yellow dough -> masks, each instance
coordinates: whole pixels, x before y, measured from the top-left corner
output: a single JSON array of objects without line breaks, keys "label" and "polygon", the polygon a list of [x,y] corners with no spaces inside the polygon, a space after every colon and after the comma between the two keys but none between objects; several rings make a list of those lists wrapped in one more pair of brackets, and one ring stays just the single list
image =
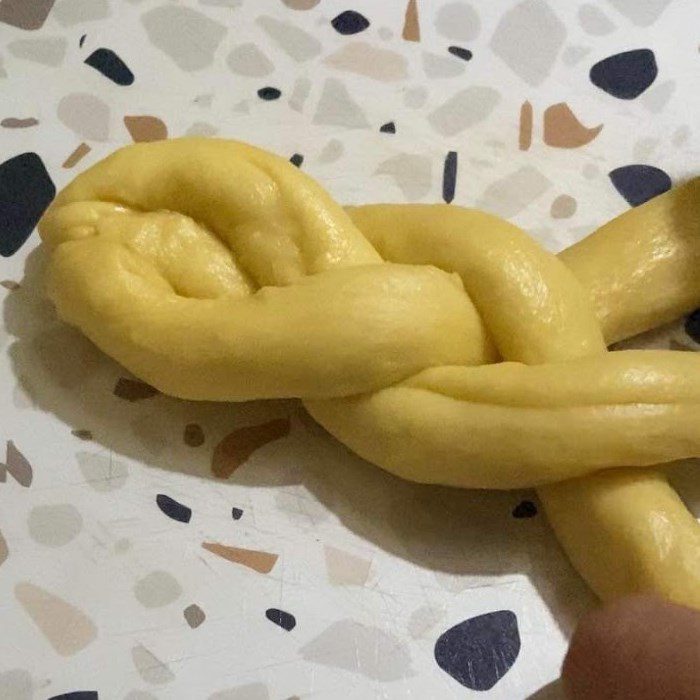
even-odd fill
[{"label": "yellow dough", "polygon": [[658,472],[634,469],[700,455],[700,362],[697,354],[665,351],[607,352],[605,345],[665,322],[700,305],[700,180],[695,180],[613,220],[557,258],[546,252],[515,226],[483,212],[444,205],[373,205],[342,210],[314,181],[281,158],[235,141],[184,139],[125,147],[79,176],[57,197],[39,226],[49,251],[48,292],[63,319],[78,327],[102,349],[159,390],[182,398],[230,401],[279,397],[301,397],[314,418],[358,454],[398,475],[417,481],[476,488],[537,486],[554,528],[570,557],[597,593],[605,598],[641,590],[656,590],[676,600],[700,607],[700,527]]}]

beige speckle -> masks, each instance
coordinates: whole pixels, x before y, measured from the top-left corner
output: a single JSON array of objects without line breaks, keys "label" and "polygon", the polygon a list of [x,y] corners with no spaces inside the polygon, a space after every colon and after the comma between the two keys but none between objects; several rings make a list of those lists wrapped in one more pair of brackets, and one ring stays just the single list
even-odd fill
[{"label": "beige speckle", "polygon": [[299,650],[303,659],[329,667],[338,668],[367,677],[373,680],[388,682],[412,676],[411,661],[407,646],[397,638],[378,628],[365,625],[350,619],[336,621]]},{"label": "beige speckle", "polygon": [[368,580],[371,563],[371,561],[328,545],[324,547],[324,554],[327,574],[329,582],[333,585],[352,585],[363,586]]},{"label": "beige speckle", "polygon": [[208,551],[234,563],[237,563],[264,574],[270,573],[274,567],[278,559],[278,555],[268,552],[241,548],[223,545],[223,544],[203,542],[202,547]]},{"label": "beige speckle", "polygon": [[407,60],[404,56],[392,50],[377,48],[364,41],[357,41],[345,44],[338,50],[326,58],[325,62],[339,70],[366,76],[382,82],[393,82],[404,79],[408,76]]},{"label": "beige speckle", "polygon": [[391,177],[409,202],[424,198],[430,191],[432,175],[432,161],[426,156],[415,154],[400,153],[380,163],[374,174],[381,175],[387,175]]},{"label": "beige speckle", "polygon": [[152,652],[140,644],[131,649],[132,660],[137,671],[144,681],[154,684],[164,684],[173,681],[175,676],[165,663],[156,657]]},{"label": "beige speckle", "polygon": [[644,137],[637,140],[633,147],[633,155],[636,161],[645,161],[653,156],[653,154],[659,145],[659,140],[653,137]]},{"label": "beige speckle", "polygon": [[506,218],[514,216],[547,191],[551,185],[550,181],[538,170],[531,166],[523,166],[517,170],[490,184],[477,202],[477,207]]},{"label": "beige speckle", "polygon": [[560,219],[570,218],[575,212],[577,208],[577,203],[575,199],[569,195],[563,194],[555,198],[551,204],[550,213],[553,218]]},{"label": "beige speckle", "polygon": [[43,545],[51,547],[60,547],[72,541],[82,530],[83,520],[78,510],[72,504],[36,505],[30,512],[28,519],[28,525],[29,533],[33,540]]},{"label": "beige speckle", "polygon": [[313,120],[314,124],[320,124],[350,128],[369,128],[369,123],[360,106],[351,98],[345,85],[338,78],[327,78],[324,84],[321,96]]},{"label": "beige speckle", "polygon": [[277,45],[288,55],[297,62],[304,62],[318,55],[321,51],[322,45],[315,37],[291,23],[268,16],[262,16],[257,18],[256,22]]},{"label": "beige speckle", "polygon": [[224,25],[189,7],[172,5],[161,5],[150,10],[142,16],[142,22],[152,44],[168,56],[184,71],[197,71],[212,64],[216,50],[228,31]]},{"label": "beige speckle", "polygon": [[72,93],[63,97],[58,104],[57,111],[58,117],[62,123],[83,139],[98,141],[106,141],[109,137],[110,110],[106,103],[97,97],[88,93]]},{"label": "beige speckle", "polygon": [[483,86],[471,86],[458,92],[429,114],[428,120],[434,129],[443,136],[454,136],[466,129],[486,119],[492,112],[500,100],[500,95],[494,88]]},{"label": "beige speckle", "polygon": [[80,651],[89,645],[97,637],[97,630],[91,619],[83,612],[68,602],[29,582],[20,582],[15,587],[15,597],[43,634],[57,653],[63,656],[70,656]]},{"label": "beige speckle", "polygon": [[138,601],[146,608],[153,608],[165,606],[175,601],[182,594],[182,588],[176,579],[170,573],[163,571],[154,571],[137,581],[134,587],[134,594]]}]

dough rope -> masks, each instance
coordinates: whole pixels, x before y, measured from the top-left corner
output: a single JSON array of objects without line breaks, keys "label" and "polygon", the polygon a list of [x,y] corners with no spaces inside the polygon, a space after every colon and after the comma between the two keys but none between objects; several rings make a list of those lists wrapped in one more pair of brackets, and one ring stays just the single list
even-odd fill
[{"label": "dough rope", "polygon": [[484,212],[443,205],[373,205],[343,209],[309,177],[277,156],[237,142],[209,139],[184,139],[125,147],[83,173],[58,195],[39,226],[49,251],[48,292],[60,315],[139,377],[168,394],[184,398],[227,401],[298,396],[320,424],[359,455],[404,478],[476,489],[538,486],[548,514],[570,558],[603,598],[649,588],[700,608],[700,527],[658,473],[628,468],[647,467],[700,454],[700,356],[670,351],[607,351],[606,345],[674,318],[700,304],[700,179],[622,215],[558,257],[547,253],[517,227]]}]

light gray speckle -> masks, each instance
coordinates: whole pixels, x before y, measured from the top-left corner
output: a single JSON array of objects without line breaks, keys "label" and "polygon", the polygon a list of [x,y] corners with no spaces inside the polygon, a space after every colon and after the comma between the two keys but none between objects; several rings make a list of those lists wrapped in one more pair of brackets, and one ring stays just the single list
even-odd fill
[{"label": "light gray speckle", "polygon": [[485,119],[489,116],[500,100],[500,95],[494,88],[482,86],[472,86],[458,92],[428,115],[428,120],[434,129],[443,136],[453,136]]},{"label": "light gray speckle", "polygon": [[464,61],[457,60],[448,56],[444,56],[425,52],[422,58],[423,66],[426,76],[430,79],[455,77],[464,73],[466,69],[466,65]]},{"label": "light gray speckle", "polygon": [[216,51],[227,31],[224,25],[191,8],[171,5],[163,5],[146,12],[141,18],[151,43],[166,54],[184,71],[194,71],[207,67],[212,63]]},{"label": "light gray speckle", "polygon": [[430,191],[432,175],[432,163],[429,157],[420,155],[401,153],[382,162],[374,174],[391,176],[405,197],[407,201],[413,201],[424,198]]},{"label": "light gray speckle", "polygon": [[532,86],[539,86],[547,77],[566,36],[566,27],[554,13],[545,0],[525,0],[506,12],[499,22],[490,43],[493,52],[502,59],[509,68],[524,81]]},{"label": "light gray speckle", "polygon": [[404,105],[409,108],[414,109],[418,109],[425,105],[428,97],[428,92],[427,88],[421,85],[419,85],[414,87],[408,88],[404,91],[403,95]]},{"label": "light gray speckle", "polygon": [[601,36],[606,35],[614,31],[615,26],[607,16],[595,5],[587,4],[581,6],[578,11],[578,19],[581,26],[585,32],[593,36]]},{"label": "light gray speckle", "polygon": [[411,660],[407,646],[399,639],[376,627],[367,626],[350,619],[345,619],[333,623],[319,635],[300,649],[300,653],[303,659],[326,666],[341,669],[362,675],[373,680],[388,682],[398,680],[412,675]]},{"label": "light gray speckle", "polygon": [[[3,535],[0,530],[0,566],[8,558],[9,554],[9,549]],[[1,482],[5,479],[0,479]]]},{"label": "light gray speckle", "polygon": [[57,112],[59,120],[83,140],[106,141],[109,137],[110,110],[107,104],[97,97],[88,93],[72,93],[63,97],[58,104]]},{"label": "light gray speckle", "polygon": [[262,16],[257,18],[256,22],[281,49],[297,62],[306,61],[318,55],[321,51],[322,45],[315,37],[298,27],[288,22],[282,21],[269,16]]},{"label": "light gray speckle", "polygon": [[671,0],[607,0],[619,12],[635,24],[644,27],[652,25],[671,2]]},{"label": "light gray speckle", "polygon": [[29,533],[33,540],[43,545],[51,547],[60,547],[72,541],[82,530],[83,520],[78,510],[72,504],[59,504],[36,506],[31,510],[28,519],[28,525]]},{"label": "light gray speckle", "polygon": [[337,139],[333,138],[325,145],[319,154],[317,159],[319,163],[327,164],[335,162],[342,156],[344,149],[342,142]]},{"label": "light gray speckle", "polygon": [[114,458],[112,453],[101,453],[79,452],[75,455],[86,483],[96,491],[105,493],[122,488],[128,478],[128,470],[124,463]]},{"label": "light gray speckle", "polygon": [[689,139],[691,134],[690,127],[687,125],[682,125],[676,129],[672,137],[672,142],[674,146],[679,147],[683,146]]},{"label": "light gray speckle", "polygon": [[477,202],[479,208],[506,218],[514,216],[520,212],[550,188],[551,182],[538,170],[531,166],[524,166],[494,182],[486,188],[485,192]]},{"label": "light gray speckle", "polygon": [[71,26],[89,21],[94,21],[104,19],[110,15],[110,8],[108,0],[58,0],[55,5],[52,14],[62,26]]},{"label": "light gray speckle", "polygon": [[601,172],[599,168],[593,163],[586,163],[583,167],[582,172],[584,176],[588,179],[593,179],[600,176]]},{"label": "light gray speckle", "polygon": [[314,124],[321,124],[351,128],[366,128],[371,126],[360,106],[351,98],[345,85],[338,78],[327,78],[324,84],[322,92],[313,120]]},{"label": "light gray speckle", "polygon": [[144,681],[155,684],[164,684],[172,681],[175,677],[172,671],[159,659],[143,645],[140,644],[132,648],[131,653],[133,662],[136,669],[139,674]]},{"label": "light gray speckle", "polygon": [[420,639],[443,618],[445,614],[445,609],[441,607],[426,605],[419,608],[412,613],[409,619],[408,626],[408,631],[413,639]]},{"label": "light gray speckle", "polygon": [[590,47],[587,47],[575,45],[571,45],[566,47],[562,53],[562,60],[566,66],[571,66],[575,65],[591,52]]},{"label": "light gray speckle", "polygon": [[195,629],[203,624],[206,618],[206,615],[200,606],[196,604],[192,604],[183,609],[183,615],[190,628]]},{"label": "light gray speckle", "polygon": [[188,136],[195,136],[210,137],[216,135],[218,132],[218,128],[210,123],[198,121],[194,123],[187,129],[186,134]]},{"label": "light gray speckle", "polygon": [[650,158],[659,144],[659,140],[652,137],[644,137],[638,140],[637,140],[633,147],[633,155],[635,160],[643,162]]},{"label": "light gray speckle", "polygon": [[251,77],[262,77],[268,75],[274,71],[274,65],[260,49],[254,43],[247,43],[236,46],[232,49],[227,58],[227,64],[230,70],[236,74]]},{"label": "light gray speckle", "polygon": [[25,669],[13,669],[0,673],[0,698],[11,700],[31,700],[34,696],[34,689],[31,675]]},{"label": "light gray speckle", "polygon": [[165,606],[175,601],[182,593],[182,588],[176,579],[170,573],[163,571],[154,571],[137,581],[134,587],[134,594],[138,601],[146,608],[153,608]]},{"label": "light gray speckle", "polygon": [[261,683],[253,683],[219,691],[209,696],[208,700],[269,700],[270,696],[267,687]]},{"label": "light gray speckle", "polygon": [[445,38],[455,41],[473,41],[479,34],[481,26],[479,15],[473,7],[465,2],[449,2],[441,7],[436,16],[435,23],[437,31]]},{"label": "light gray speckle", "polygon": [[646,109],[655,114],[661,112],[672,96],[676,88],[676,83],[673,79],[656,85],[644,92],[639,99]]},{"label": "light gray speckle", "polygon": [[223,7],[231,9],[235,9],[239,8],[242,4],[243,0],[199,0],[200,4],[206,6]]},{"label": "light gray speckle", "polygon": [[383,26],[378,29],[378,36],[384,41],[388,41],[394,37],[394,33],[389,27]]},{"label": "light gray speckle", "polygon": [[302,112],[305,103],[310,93],[312,83],[310,79],[306,77],[300,77],[295,81],[291,95],[289,99],[289,105],[291,109],[298,112]]},{"label": "light gray speckle", "polygon": [[245,100],[242,100],[233,105],[233,111],[237,113],[247,114],[250,113],[250,108],[249,101]]},{"label": "light gray speckle", "polygon": [[28,60],[48,66],[56,66],[62,63],[66,54],[67,44],[67,40],[63,37],[44,37],[35,39],[20,39],[9,43],[7,47],[10,53],[16,57]]},{"label": "light gray speckle", "polygon": [[157,696],[154,695],[146,691],[138,690],[133,690],[127,694],[124,698],[124,700],[158,700]]}]

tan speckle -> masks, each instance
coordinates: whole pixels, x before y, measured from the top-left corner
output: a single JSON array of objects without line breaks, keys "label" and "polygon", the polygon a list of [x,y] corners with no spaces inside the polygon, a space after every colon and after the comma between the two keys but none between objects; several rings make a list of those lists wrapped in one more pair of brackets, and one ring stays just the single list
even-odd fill
[{"label": "tan speckle", "polygon": [[548,107],[544,113],[544,142],[548,145],[560,148],[574,148],[582,146],[592,141],[601,132],[603,124],[591,128],[585,127],[572,112],[567,103],[558,103]]},{"label": "tan speckle", "polygon": [[205,542],[201,544],[204,549],[231,562],[240,564],[261,573],[266,574],[273,570],[279,555],[263,551],[253,550],[223,545],[218,543],[211,543]]},{"label": "tan speckle", "polygon": [[183,440],[185,444],[191,447],[197,447],[202,445],[205,441],[205,436],[202,428],[199,424],[191,423],[186,425],[183,434]]},{"label": "tan speckle", "polygon": [[382,82],[393,82],[404,79],[408,76],[408,66],[406,58],[400,54],[392,50],[377,48],[366,42],[359,41],[346,44],[325,59],[325,63],[333,66],[339,70],[366,76]]},{"label": "tan speckle", "polygon": [[420,28],[418,14],[417,0],[408,0],[404,17],[404,23],[402,33],[402,38],[407,41],[418,42],[420,41]]},{"label": "tan speckle", "polygon": [[81,143],[71,152],[62,165],[63,168],[68,169],[73,167],[79,163],[91,150],[90,146],[85,143]]},{"label": "tan speckle", "polygon": [[26,118],[19,118],[9,117],[3,119],[0,122],[0,126],[4,128],[27,128],[38,125],[39,123],[38,119],[32,117]]},{"label": "tan speckle", "polygon": [[63,656],[71,656],[85,648],[97,637],[97,629],[91,619],[83,612],[73,605],[41,588],[29,582],[20,582],[15,587],[15,597],[43,634],[57,653]]},{"label": "tan speckle", "polygon": [[522,103],[520,113],[519,140],[519,149],[525,151],[530,148],[532,139],[533,117],[533,109],[531,104],[528,100]]},{"label": "tan speckle", "polygon": [[136,115],[134,116],[124,116],[124,123],[134,142],[149,142],[167,139],[168,135],[168,131],[164,122],[158,117],[146,115]]}]

